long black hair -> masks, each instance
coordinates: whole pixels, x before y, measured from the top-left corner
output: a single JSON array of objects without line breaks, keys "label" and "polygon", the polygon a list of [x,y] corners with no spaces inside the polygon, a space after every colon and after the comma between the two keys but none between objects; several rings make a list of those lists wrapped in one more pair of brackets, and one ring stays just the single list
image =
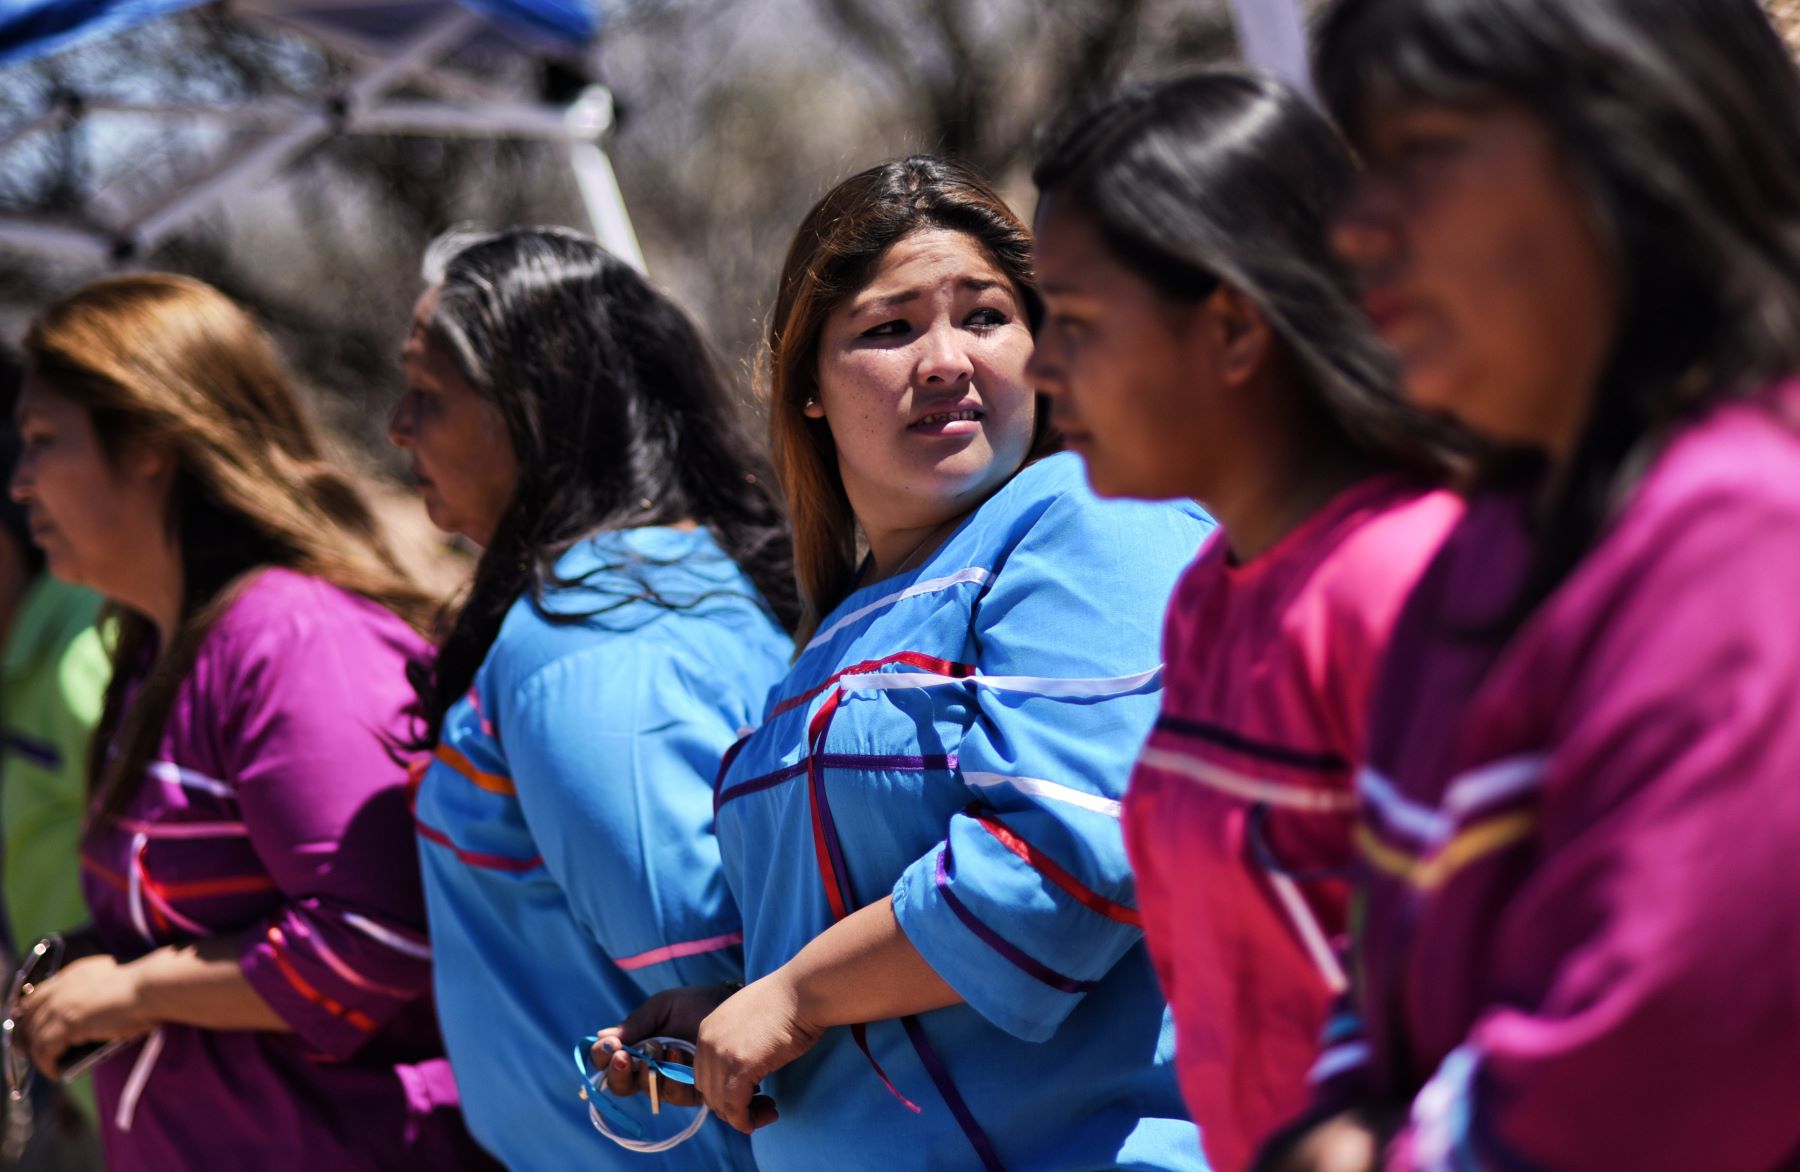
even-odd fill
[{"label": "long black hair", "polygon": [[1350,192],[1357,172],[1350,151],[1330,123],[1292,90],[1275,80],[1236,70],[1210,69],[1131,88],[1075,122],[1040,160],[1033,174],[1038,188],[1092,224],[1115,259],[1171,302],[1199,302],[1224,283],[1253,301],[1299,372],[1297,391],[1313,399],[1313,415],[1342,441],[1379,465],[1440,483],[1456,470],[1469,445],[1457,429],[1409,409],[1397,393],[1395,366],[1355,304],[1354,287],[1327,247],[1329,219]]},{"label": "long black hair", "polygon": [[1800,366],[1800,75],[1765,15],[1752,0],[1337,0],[1321,24],[1317,70],[1322,96],[1354,142],[1379,101],[1423,102],[1469,109],[1510,105],[1530,112],[1550,131],[1563,161],[1582,184],[1615,266],[1623,307],[1585,429],[1541,507],[1536,560],[1510,621],[1517,623],[1555,588],[1593,546],[1668,438],[1702,409],[1726,398],[1752,396]]},{"label": "long black hair", "polygon": [[799,615],[790,540],[772,475],[713,354],[690,318],[630,267],[578,232],[523,227],[491,235],[452,234],[434,243],[426,255],[425,278],[440,291],[427,329],[472,387],[495,404],[504,420],[518,465],[517,485],[436,656],[409,669],[425,725],[419,746],[435,745],[447,709],[465,693],[514,601],[528,593],[541,602],[559,556],[599,530],[694,521],[706,527],[748,577],[781,624],[791,631]]}]

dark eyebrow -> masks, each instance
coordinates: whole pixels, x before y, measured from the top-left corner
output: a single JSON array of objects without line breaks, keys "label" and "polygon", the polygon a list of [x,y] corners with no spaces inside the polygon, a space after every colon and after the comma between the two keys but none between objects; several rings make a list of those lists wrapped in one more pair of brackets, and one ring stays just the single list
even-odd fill
[{"label": "dark eyebrow", "polygon": [[[858,314],[877,309],[886,309],[915,301],[922,296],[922,290],[914,289],[874,299],[852,307],[852,313]],[[958,282],[958,287],[961,291],[978,293],[996,289],[1007,289],[1007,282],[989,278],[964,278]]]}]

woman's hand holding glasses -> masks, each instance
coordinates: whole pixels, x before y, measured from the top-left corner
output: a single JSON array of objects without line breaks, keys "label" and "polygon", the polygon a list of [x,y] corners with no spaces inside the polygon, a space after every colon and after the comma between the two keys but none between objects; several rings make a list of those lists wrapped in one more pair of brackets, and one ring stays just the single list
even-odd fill
[{"label": "woman's hand holding glasses", "polygon": [[35,984],[19,996],[15,1029],[23,1038],[32,1063],[48,1077],[59,1077],[62,1058],[69,1049],[91,1043],[107,1043],[144,1034],[156,1024],[145,1015],[133,969],[108,955],[98,954],[70,961],[41,984]]},{"label": "woman's hand holding glasses", "polygon": [[[701,1022],[735,991],[732,985],[685,986],[656,993],[631,1013],[623,1023],[600,1031],[591,1052],[595,1068],[604,1071],[607,1091],[621,1097],[650,1093],[650,1070],[630,1050],[646,1038],[669,1037],[692,1041],[697,1038]],[[691,1086],[659,1079],[657,1089],[662,1102],[689,1107],[702,1105],[700,1094]],[[691,1063],[690,1055],[668,1054],[655,1056]]]},{"label": "woman's hand holding glasses", "polygon": [[[619,1025],[601,1031],[593,1041],[591,1056],[595,1070],[604,1071],[605,1092],[614,1096],[650,1095],[661,1103],[687,1107],[703,1105],[745,1134],[775,1121],[779,1115],[771,1098],[757,1093],[759,1080],[809,1051],[824,1031],[807,1025],[798,1012],[798,1000],[787,981],[777,972],[743,989],[722,985],[687,987],[665,991],[650,998]],[[683,1062],[689,1056],[655,1044],[643,1050],[638,1043],[656,1038],[695,1039],[692,1066],[679,1068],[674,1077],[663,1071],[666,1062]],[[693,1085],[685,1083],[691,1068]]]}]

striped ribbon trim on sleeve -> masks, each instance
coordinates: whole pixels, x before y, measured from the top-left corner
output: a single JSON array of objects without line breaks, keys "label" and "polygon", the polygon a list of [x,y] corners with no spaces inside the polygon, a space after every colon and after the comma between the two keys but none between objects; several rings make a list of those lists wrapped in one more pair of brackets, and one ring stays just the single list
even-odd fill
[{"label": "striped ribbon trim on sleeve", "polygon": [[359,1010],[346,1006],[318,990],[296,969],[286,955],[286,940],[279,927],[271,925],[266,933],[270,948],[270,954],[278,970],[296,992],[305,1000],[364,1033],[375,1033],[379,1028],[378,1024]]},{"label": "striped ribbon trim on sleeve", "polygon": [[1052,858],[1020,836],[998,818],[975,804],[964,811],[1008,850],[1088,909],[1108,919],[1133,927],[1142,928],[1142,921],[1138,910],[1112,900],[1084,885]]},{"label": "striped ribbon trim on sleeve", "polygon": [[[840,683],[817,709],[808,725],[808,791],[816,855],[834,923],[842,919],[855,902],[824,784],[823,771],[814,764],[823,756],[830,725],[844,694]],[[902,1017],[901,1026],[925,1070],[987,1172],[1004,1172],[995,1150],[928,1038],[916,1015]],[[852,1038],[890,1094],[916,1115],[920,1107],[902,1094],[875,1058],[867,1039],[867,1023],[851,1025]],[[968,665],[941,661],[948,670],[939,669],[936,674],[952,679],[971,670]]]}]

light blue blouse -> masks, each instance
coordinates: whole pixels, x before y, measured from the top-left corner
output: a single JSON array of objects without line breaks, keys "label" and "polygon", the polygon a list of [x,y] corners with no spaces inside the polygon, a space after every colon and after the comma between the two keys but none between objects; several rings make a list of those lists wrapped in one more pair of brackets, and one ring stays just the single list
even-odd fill
[{"label": "light blue blouse", "polygon": [[659,1157],[627,1152],[593,1130],[580,1099],[570,1048],[581,1036],[620,1021],[654,992],[674,986],[742,979],[741,922],[722,877],[712,826],[711,785],[721,757],[785,669],[792,644],[764,611],[750,582],[705,531],[648,528],[604,533],[574,547],[556,565],[560,578],[586,580],[513,605],[467,697],[446,716],[440,748],[419,788],[417,810],[440,1018],[470,1130],[515,1171],[585,1168],[746,1169],[753,1165],[744,1138],[714,1119],[683,1146]]},{"label": "light blue blouse", "polygon": [[718,788],[718,830],[726,874],[744,916],[749,978],[772,972],[842,914],[891,894],[902,931],[967,1004],[866,1027],[868,1051],[899,1093],[889,1094],[850,1030],[833,1030],[812,1052],[766,1081],[781,1118],[752,1137],[759,1165],[780,1170],[1204,1168],[1175,1080],[1171,1022],[1143,944],[1119,822],[1119,798],[1158,706],[1160,622],[1178,575],[1213,526],[1192,504],[1102,503],[1087,490],[1078,459],[1065,453],[1031,464],[977,510],[920,568],[852,593],[826,620],[772,696],[761,726],[738,746]]}]

